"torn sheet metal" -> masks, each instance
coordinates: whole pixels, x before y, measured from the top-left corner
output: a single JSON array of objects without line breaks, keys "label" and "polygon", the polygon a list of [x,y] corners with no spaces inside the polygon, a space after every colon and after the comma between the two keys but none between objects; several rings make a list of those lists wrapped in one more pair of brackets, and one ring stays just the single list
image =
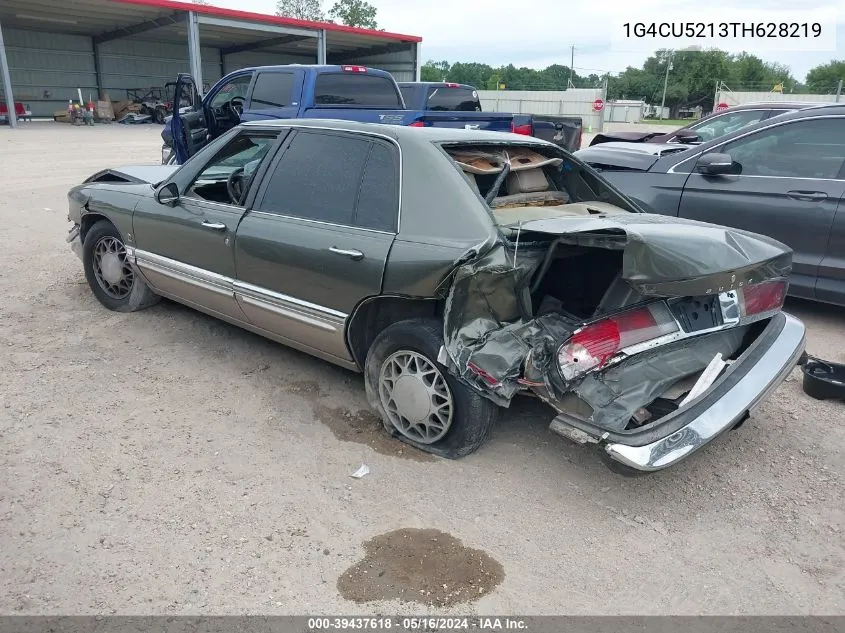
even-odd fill
[{"label": "torn sheet metal", "polygon": [[589,374],[572,390],[594,410],[589,420],[598,426],[611,431],[623,431],[638,408],[650,404],[681,379],[700,372],[706,368],[717,354],[721,354],[722,358],[730,358],[738,351],[749,328],[745,326],[730,329],[660,347],[648,352],[643,352],[604,371]]},{"label": "torn sheet metal", "polygon": [[560,314],[549,314],[532,319],[530,298],[528,288],[531,276],[545,255],[545,250],[519,249],[514,265],[514,253],[499,243],[479,259],[459,267],[455,272],[444,315],[445,346],[454,372],[500,405],[507,406],[514,394],[522,388],[518,382],[526,356],[533,349],[553,349],[572,333],[577,324],[567,322]]},{"label": "torn sheet metal", "polygon": [[740,230],[673,217],[648,214],[631,213],[583,217],[566,216],[522,222],[522,234],[540,233],[558,236],[556,243],[608,249],[623,250],[622,278],[644,296],[697,296],[722,292],[770,279],[788,276],[791,271],[792,250],[774,239]]}]

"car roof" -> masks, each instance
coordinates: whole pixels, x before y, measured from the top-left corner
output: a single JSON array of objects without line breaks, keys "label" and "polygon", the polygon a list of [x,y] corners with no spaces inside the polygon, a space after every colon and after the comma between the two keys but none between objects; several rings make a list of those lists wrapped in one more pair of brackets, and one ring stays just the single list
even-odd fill
[{"label": "car roof", "polygon": [[479,130],[469,130],[461,128],[417,127],[327,119],[283,119],[285,120],[255,121],[240,124],[245,128],[257,127],[266,128],[317,128],[355,132],[380,134],[400,141],[420,139],[435,143],[465,142],[470,143],[507,143],[523,145],[527,144],[558,147],[552,143],[533,137],[510,133]]}]

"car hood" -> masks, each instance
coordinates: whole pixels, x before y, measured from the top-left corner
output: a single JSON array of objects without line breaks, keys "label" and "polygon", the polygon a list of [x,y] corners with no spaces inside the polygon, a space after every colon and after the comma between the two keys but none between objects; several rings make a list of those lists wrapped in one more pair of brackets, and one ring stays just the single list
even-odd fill
[{"label": "car hood", "polygon": [[573,155],[584,162],[598,169],[607,168],[640,171],[647,171],[661,158],[670,154],[679,154],[697,146],[673,143],[641,143],[609,142],[575,151]]},{"label": "car hood", "polygon": [[171,176],[180,166],[178,165],[137,165],[133,166],[126,166],[106,169],[96,173],[84,181],[85,184],[91,183],[104,182],[117,183],[124,182],[134,184],[140,184],[145,183],[156,184],[165,180]]},{"label": "car hood", "polygon": [[561,217],[533,220],[521,224],[521,235],[533,234],[557,235],[560,243],[623,251],[622,278],[643,295],[660,296],[694,296],[719,293],[769,279],[785,277],[791,272],[792,252],[789,247],[771,238],[742,230],[661,215],[638,213],[620,213],[612,215],[597,215],[586,217]]}]

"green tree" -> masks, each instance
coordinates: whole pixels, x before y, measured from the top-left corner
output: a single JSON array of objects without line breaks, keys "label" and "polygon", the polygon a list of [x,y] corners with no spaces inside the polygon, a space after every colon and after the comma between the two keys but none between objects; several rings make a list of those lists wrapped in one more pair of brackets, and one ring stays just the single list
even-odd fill
[{"label": "green tree", "polygon": [[320,0],[277,0],[276,11],[276,15],[304,20],[317,21],[323,21],[325,17],[321,9]]},{"label": "green tree", "polygon": [[376,19],[377,11],[376,7],[364,0],[338,0],[332,7],[329,12],[329,17],[335,20],[339,20],[343,24],[350,26],[375,30],[379,28]]},{"label": "green tree", "polygon": [[450,68],[450,64],[446,61],[435,62],[434,60],[428,60],[421,68],[421,81],[438,82],[446,80],[449,74]]},{"label": "green tree", "polygon": [[840,80],[845,80],[845,60],[832,60],[831,62],[812,68],[807,74],[806,81],[806,85],[810,92],[816,94],[834,94]]}]

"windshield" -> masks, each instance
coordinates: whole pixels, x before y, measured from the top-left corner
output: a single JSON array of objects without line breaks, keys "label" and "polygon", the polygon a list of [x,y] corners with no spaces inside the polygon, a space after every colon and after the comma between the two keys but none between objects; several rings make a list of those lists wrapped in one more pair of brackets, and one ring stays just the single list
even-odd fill
[{"label": "windshield", "polygon": [[696,133],[699,141],[703,143],[753,124],[763,119],[766,114],[767,110],[743,110],[714,116],[687,127]]},{"label": "windshield", "polygon": [[470,146],[450,146],[443,148],[461,171],[467,183],[487,204],[496,223],[500,228],[515,229],[524,221],[561,217],[636,212],[641,212],[591,169],[567,155],[544,147],[511,145],[486,145],[475,144]]}]

